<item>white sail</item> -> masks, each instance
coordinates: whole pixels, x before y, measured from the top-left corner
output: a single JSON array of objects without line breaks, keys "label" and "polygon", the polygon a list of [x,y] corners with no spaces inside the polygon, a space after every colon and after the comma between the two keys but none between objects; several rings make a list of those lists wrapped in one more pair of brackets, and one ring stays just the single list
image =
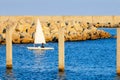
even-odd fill
[{"label": "white sail", "polygon": [[37,23],[36,29],[35,36],[34,44],[39,44],[44,43],[45,44],[46,43],[44,35],[42,29],[39,19],[38,18]]}]

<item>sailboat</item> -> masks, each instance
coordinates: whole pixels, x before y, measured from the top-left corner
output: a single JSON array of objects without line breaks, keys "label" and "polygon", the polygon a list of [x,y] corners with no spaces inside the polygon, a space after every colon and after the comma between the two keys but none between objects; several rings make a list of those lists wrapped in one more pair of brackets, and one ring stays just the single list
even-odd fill
[{"label": "sailboat", "polygon": [[[46,44],[45,38],[43,33],[41,25],[39,19],[37,21],[36,32],[35,33],[35,37],[34,44]],[[39,47],[41,46],[35,47],[36,46],[32,47],[27,47],[28,49],[35,50],[46,50],[53,49],[55,48],[47,47]]]}]

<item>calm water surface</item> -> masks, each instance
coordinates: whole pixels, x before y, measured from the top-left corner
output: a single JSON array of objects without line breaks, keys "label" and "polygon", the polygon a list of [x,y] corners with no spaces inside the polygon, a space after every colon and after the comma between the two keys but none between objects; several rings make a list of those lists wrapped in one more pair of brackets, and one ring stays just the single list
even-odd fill
[{"label": "calm water surface", "polygon": [[[29,46],[33,46],[33,44],[13,44],[13,69],[11,70],[6,70],[5,61],[5,53],[6,53],[5,49],[5,45],[0,45],[0,80],[118,80],[120,79],[119,76],[116,75],[116,40],[115,38],[111,38],[109,39],[90,40],[84,41],[70,42],[66,42],[65,45],[65,72],[63,73],[59,73],[58,70],[58,43],[47,43],[46,46],[54,47],[54,50],[42,51],[36,51],[28,50],[27,47]],[[107,31],[113,34],[114,36],[116,33],[116,29],[104,29]]]}]

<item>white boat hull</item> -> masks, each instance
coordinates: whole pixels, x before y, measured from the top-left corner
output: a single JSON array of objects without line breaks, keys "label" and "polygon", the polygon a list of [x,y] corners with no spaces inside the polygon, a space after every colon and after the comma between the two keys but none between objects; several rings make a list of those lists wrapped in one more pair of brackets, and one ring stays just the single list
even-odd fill
[{"label": "white boat hull", "polygon": [[47,47],[42,48],[40,47],[27,47],[28,49],[33,50],[51,50],[55,48]]}]

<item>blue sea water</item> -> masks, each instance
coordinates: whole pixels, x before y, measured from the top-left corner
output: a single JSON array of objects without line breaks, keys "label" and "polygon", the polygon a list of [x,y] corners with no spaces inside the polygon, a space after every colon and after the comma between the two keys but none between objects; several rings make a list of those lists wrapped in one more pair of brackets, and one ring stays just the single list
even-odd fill
[{"label": "blue sea water", "polygon": [[[33,44],[13,44],[13,69],[11,70],[6,70],[6,57],[5,59],[6,54],[5,45],[0,45],[0,80],[118,80],[120,79],[118,75],[117,77],[116,70],[116,39],[114,38],[110,38],[108,39],[88,40],[84,41],[66,42],[65,43],[65,72],[63,73],[59,73],[58,70],[58,43],[56,42],[52,43],[52,42],[46,44],[46,46],[54,47],[54,50],[40,51],[36,51],[28,50],[27,47],[29,46],[33,46]],[[113,34],[114,35],[116,35],[116,29],[103,29]]]},{"label": "blue sea water", "polygon": [[117,32],[116,28],[99,28],[97,29],[103,30],[110,33],[113,37],[114,36],[118,33]]}]

